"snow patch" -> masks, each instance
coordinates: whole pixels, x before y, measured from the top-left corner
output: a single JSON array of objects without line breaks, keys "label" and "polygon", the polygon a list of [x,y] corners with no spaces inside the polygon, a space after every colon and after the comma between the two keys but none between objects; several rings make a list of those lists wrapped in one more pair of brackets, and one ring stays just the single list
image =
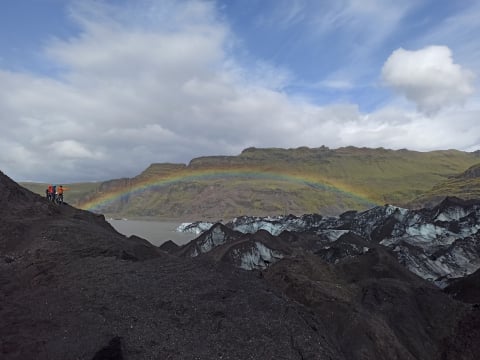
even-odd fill
[{"label": "snow patch", "polygon": [[205,253],[216,247],[225,243],[226,242],[225,235],[225,234],[219,226],[213,228],[211,232],[207,235],[200,245],[200,249],[201,253]]},{"label": "snow patch", "polygon": [[467,212],[463,208],[459,207],[454,207],[456,208],[449,208],[444,211],[440,212],[436,217],[435,220],[440,221],[457,221],[466,216]]},{"label": "snow patch", "polygon": [[212,231],[206,235],[205,238],[198,242],[190,254],[191,257],[195,257],[201,254],[206,253],[210,251],[214,248],[220,246],[226,242],[226,235],[223,231],[219,225],[210,230]]},{"label": "snow patch", "polygon": [[425,223],[423,224],[417,224],[417,226],[411,226],[406,229],[406,233],[411,236],[417,236],[425,241],[430,241],[434,239],[440,235],[445,234],[445,229],[438,227],[433,224],[429,223]]},{"label": "snow patch", "polygon": [[176,229],[177,232],[184,232],[191,233],[200,234],[210,229],[214,224],[215,223],[207,222],[184,222],[186,223],[181,223]]},{"label": "snow patch", "polygon": [[260,269],[264,269],[270,265],[270,264],[275,262],[282,258],[283,258],[283,254],[267,247],[263,244],[259,242],[255,242],[253,247],[248,252],[242,252],[240,259],[240,268],[247,270]]},{"label": "snow patch", "polygon": [[349,230],[320,230],[322,231],[318,231],[317,234],[318,235],[324,236],[329,242],[333,242],[337,240],[343,235],[349,232]]}]

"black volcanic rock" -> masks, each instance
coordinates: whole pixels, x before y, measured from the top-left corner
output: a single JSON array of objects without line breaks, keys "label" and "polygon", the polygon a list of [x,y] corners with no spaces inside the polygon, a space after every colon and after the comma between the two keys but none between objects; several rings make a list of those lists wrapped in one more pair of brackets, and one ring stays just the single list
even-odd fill
[{"label": "black volcanic rock", "polygon": [[168,240],[159,246],[159,250],[160,249],[163,251],[170,253],[175,253],[177,250],[178,252],[179,247],[176,243],[171,240]]},{"label": "black volcanic rock", "polygon": [[211,257],[216,261],[223,261],[245,270],[264,269],[288,255],[292,254],[292,248],[277,237],[264,230],[261,230],[253,234],[246,234],[234,241],[229,242],[224,245],[216,247],[206,254]]},{"label": "black volcanic rock", "polygon": [[136,237],[127,238],[119,234],[100,216],[72,208],[68,205],[56,206],[18,186],[5,176],[0,175],[0,260],[0,359],[54,359],[88,359],[114,356],[129,359],[213,359],[296,358],[301,355],[313,359],[342,358],[333,344],[325,340],[315,330],[304,323],[313,316],[305,308],[273,293],[269,285],[254,274],[223,265],[219,267],[204,259],[173,257]]},{"label": "black volcanic rock", "polygon": [[335,263],[346,257],[354,257],[365,254],[371,249],[372,245],[375,246],[354,233],[349,232],[341,236],[335,241],[331,243],[327,246],[324,245],[320,250],[316,250],[314,253],[325,261],[331,263]]},{"label": "black volcanic rock", "polygon": [[466,212],[471,212],[476,206],[480,206],[480,199],[470,199],[466,200],[456,197],[450,196],[447,197],[437,205],[431,209],[432,211],[438,214],[444,212],[448,212],[460,208],[465,209]]},{"label": "black volcanic rock", "polygon": [[112,339],[107,346],[103,348],[96,353],[92,359],[93,360],[123,360],[123,355],[121,347],[121,338],[117,336],[113,338]]},{"label": "black volcanic rock", "polygon": [[444,344],[444,349],[442,352],[442,360],[471,359],[477,359],[480,352],[480,309],[477,305],[472,311],[466,312],[465,316],[459,321],[452,336],[447,339]]},{"label": "black volcanic rock", "polygon": [[445,288],[445,292],[452,294],[455,298],[467,303],[478,304],[480,305],[480,269],[475,272],[465,277],[453,280],[450,285]]},{"label": "black volcanic rock", "polygon": [[205,253],[209,252],[213,249],[221,245],[235,240],[239,238],[242,234],[237,231],[232,230],[224,225],[220,223],[216,223],[211,226],[210,229],[202,233],[200,236],[181,247],[177,253],[179,256],[195,257]]},{"label": "black volcanic rock", "polygon": [[261,230],[253,234],[243,234],[228,227],[220,223],[216,223],[208,230],[195,239],[184,245],[177,250],[173,249],[173,253],[180,256],[195,257],[203,255],[213,258],[216,262],[221,261],[226,262],[235,266],[246,270],[259,269],[263,269],[282,258],[291,251],[290,247],[277,238],[272,235],[267,231]]},{"label": "black volcanic rock", "polygon": [[318,331],[334,335],[335,343],[345,359],[441,359],[441,343],[452,334],[451,326],[455,326],[459,307],[447,296],[438,292],[436,288],[416,277],[398,264],[394,258],[386,253],[375,250],[359,257],[346,258],[334,265],[324,263],[315,256],[298,257],[281,261],[273,265],[264,272],[264,278],[276,286],[290,299],[300,302],[316,314],[316,322],[312,324]]},{"label": "black volcanic rock", "polygon": [[475,271],[477,272],[463,278],[458,279],[445,288],[445,292],[452,295],[456,299],[463,301],[472,305],[471,311],[467,311],[463,317],[458,323],[453,336],[449,338],[445,345],[445,359],[476,358],[480,352],[480,270]]}]

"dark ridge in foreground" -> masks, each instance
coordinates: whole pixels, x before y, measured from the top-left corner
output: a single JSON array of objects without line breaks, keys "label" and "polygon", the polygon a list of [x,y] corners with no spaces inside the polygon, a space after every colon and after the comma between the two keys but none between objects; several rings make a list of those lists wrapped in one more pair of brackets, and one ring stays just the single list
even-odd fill
[{"label": "dark ridge in foreground", "polygon": [[[243,234],[218,224],[188,245],[181,247],[168,243],[160,249],[137,237],[128,238],[119,234],[100,216],[64,205],[57,206],[22,188],[0,172],[0,359],[325,359],[476,359],[479,344],[478,305],[476,298],[464,298],[459,289],[451,295],[412,273],[399,263],[389,248],[377,243],[366,242],[359,236],[347,233],[332,242],[328,250],[321,246],[322,239],[314,235],[285,231],[277,236],[263,230],[252,234]],[[450,286],[470,287],[466,278]],[[240,270],[241,264],[254,271]]]}]

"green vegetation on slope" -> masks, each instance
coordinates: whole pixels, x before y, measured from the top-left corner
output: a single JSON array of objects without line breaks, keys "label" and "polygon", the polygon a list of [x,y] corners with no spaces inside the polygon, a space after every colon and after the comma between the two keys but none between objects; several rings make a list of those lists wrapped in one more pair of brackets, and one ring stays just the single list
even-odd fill
[{"label": "green vegetation on slope", "polygon": [[[347,147],[333,150],[325,147],[312,149],[304,147],[295,149],[247,149],[237,156],[212,156],[193,159],[189,164],[153,164],[135,178],[113,180],[99,184],[90,184],[90,188],[71,185],[86,191],[77,198],[72,196],[72,202],[112,216],[181,219],[210,219],[229,218],[241,215],[274,215],[288,213],[299,214],[315,212],[326,214],[337,214],[350,209],[362,210],[378,204],[387,203],[405,205],[437,185],[449,180],[480,161],[480,154],[452,150],[425,152]],[[459,186],[452,182],[451,187]]]},{"label": "green vegetation on slope", "polygon": [[437,184],[417,198],[409,203],[409,207],[429,207],[433,206],[447,196],[453,196],[465,199],[480,199],[480,163],[471,167],[461,174],[444,181]]}]

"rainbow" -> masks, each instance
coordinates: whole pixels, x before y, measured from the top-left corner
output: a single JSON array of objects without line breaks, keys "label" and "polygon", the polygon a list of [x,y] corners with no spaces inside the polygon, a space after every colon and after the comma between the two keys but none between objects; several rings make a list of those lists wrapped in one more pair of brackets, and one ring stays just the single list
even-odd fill
[{"label": "rainbow", "polygon": [[160,177],[149,178],[145,180],[133,180],[130,187],[118,189],[106,192],[100,192],[91,200],[81,203],[79,207],[86,210],[94,211],[98,210],[123,197],[138,194],[155,188],[168,186],[176,183],[194,181],[201,181],[231,178],[238,178],[259,179],[281,181],[306,185],[321,190],[333,192],[348,196],[369,207],[379,205],[377,202],[358,191],[354,191],[350,187],[343,184],[322,178],[316,175],[309,175],[297,173],[293,173],[240,168],[236,169],[213,169],[203,169],[178,171],[170,175]]}]

